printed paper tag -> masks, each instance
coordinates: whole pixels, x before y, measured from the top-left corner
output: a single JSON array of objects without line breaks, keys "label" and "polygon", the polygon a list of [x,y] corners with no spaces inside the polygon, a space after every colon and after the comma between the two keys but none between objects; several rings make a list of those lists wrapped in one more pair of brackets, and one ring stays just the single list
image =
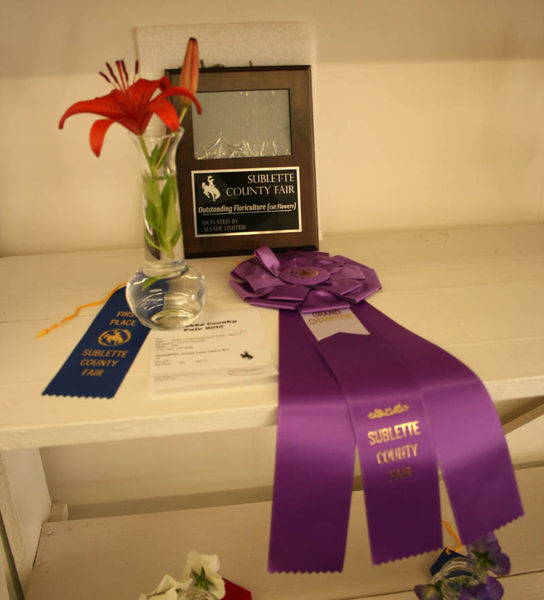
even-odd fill
[{"label": "printed paper tag", "polygon": [[218,387],[228,385],[239,385],[277,376],[277,370],[272,362],[258,310],[253,308],[212,310],[207,307],[194,323],[181,330],[152,332],[150,379],[150,390],[153,395],[168,393],[173,393],[192,388]]},{"label": "printed paper tag", "polygon": [[330,310],[312,313],[300,314],[318,342],[337,333],[347,333],[361,335],[370,335],[370,333],[356,317],[350,309]]}]

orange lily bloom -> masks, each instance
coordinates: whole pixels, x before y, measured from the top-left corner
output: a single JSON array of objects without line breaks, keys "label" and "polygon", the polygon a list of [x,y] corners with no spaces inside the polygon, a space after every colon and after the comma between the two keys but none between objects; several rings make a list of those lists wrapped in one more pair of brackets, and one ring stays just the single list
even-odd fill
[{"label": "orange lily bloom", "polygon": [[193,92],[181,86],[171,86],[167,77],[163,77],[157,80],[137,79],[138,69],[137,61],[133,82],[129,83],[129,78],[124,61],[119,60],[115,62],[117,74],[107,62],[108,74],[100,73],[114,88],[109,94],[90,100],[77,102],[68,108],[59,121],[59,128],[63,128],[65,120],[74,114],[89,113],[106,117],[93,122],[90,133],[90,146],[96,156],[100,155],[105,135],[110,126],[114,123],[119,123],[138,136],[144,133],[152,116],[156,114],[170,130],[175,131],[179,128],[180,120],[173,106],[167,99],[172,96],[179,95],[189,104],[193,101],[199,113],[202,111],[200,105]]}]

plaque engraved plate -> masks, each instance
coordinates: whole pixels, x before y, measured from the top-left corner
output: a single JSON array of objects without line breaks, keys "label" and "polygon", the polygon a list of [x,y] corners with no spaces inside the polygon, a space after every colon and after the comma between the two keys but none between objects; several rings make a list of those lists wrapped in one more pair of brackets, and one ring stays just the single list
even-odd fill
[{"label": "plaque engraved plate", "polygon": [[300,203],[299,167],[278,167],[255,169],[230,169],[218,171],[192,171],[193,205],[195,237],[250,235],[276,233],[298,232],[302,230]]}]

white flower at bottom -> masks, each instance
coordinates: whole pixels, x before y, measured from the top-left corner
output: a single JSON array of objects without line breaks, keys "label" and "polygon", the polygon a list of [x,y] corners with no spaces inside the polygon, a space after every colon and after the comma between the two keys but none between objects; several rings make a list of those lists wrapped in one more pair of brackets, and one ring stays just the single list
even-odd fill
[{"label": "white flower at bottom", "polygon": [[187,559],[184,568],[180,585],[181,589],[186,591],[194,585],[195,575],[199,577],[203,568],[209,586],[208,591],[219,600],[225,596],[225,587],[223,579],[219,573],[219,560],[217,555],[210,555],[200,554],[193,550],[187,555]]},{"label": "white flower at bottom", "polygon": [[181,588],[181,583],[169,575],[166,574],[154,591],[149,594],[140,594],[138,600],[178,600],[178,592]]}]

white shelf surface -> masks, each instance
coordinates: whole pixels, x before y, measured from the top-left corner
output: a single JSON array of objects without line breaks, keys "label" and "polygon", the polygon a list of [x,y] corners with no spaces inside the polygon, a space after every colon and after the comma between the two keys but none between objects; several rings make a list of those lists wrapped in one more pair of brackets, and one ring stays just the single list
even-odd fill
[{"label": "white shelf surface", "polygon": [[[271,382],[240,387],[194,391],[158,398],[148,395],[149,339],[144,345],[114,399],[47,397],[40,395],[88,327],[99,308],[85,309],[79,316],[44,337],[36,337],[39,332],[72,312],[76,306],[99,299],[129,276],[142,262],[142,250],[116,250],[0,258],[0,314],[2,380],[0,386],[0,450],[95,442],[274,425],[277,418],[277,383]],[[333,254],[342,254],[376,268],[384,288],[368,301],[404,326],[449,350],[481,376],[499,410],[503,401],[544,396],[544,225],[516,226],[402,233],[364,233],[327,237],[320,248]],[[210,307],[240,307],[243,303],[228,285],[228,273],[240,258],[229,257],[191,260],[206,276],[209,284]],[[261,315],[273,357],[277,360],[277,311],[261,309]]]},{"label": "white shelf surface", "polygon": [[[186,553],[193,549],[206,553],[217,553],[221,560],[221,574],[250,589],[255,600],[335,600],[372,597],[388,599],[384,594],[399,594],[398,600],[416,596],[400,594],[429,579],[428,569],[440,552],[430,553],[377,566],[371,565],[362,492],[355,492],[353,496],[345,563],[343,573],[309,574],[270,574],[266,572],[271,504],[264,503],[53,523],[44,524],[27,600],[136,600],[140,592],[150,592],[166,572],[179,579]],[[544,562],[544,523],[541,512],[544,501],[544,467],[516,471],[526,515],[497,531],[500,543],[512,560],[512,575],[503,579],[507,599],[521,598],[532,600],[541,599]],[[441,485],[442,517],[453,523],[450,509]],[[445,537],[446,544],[453,542]]]}]

